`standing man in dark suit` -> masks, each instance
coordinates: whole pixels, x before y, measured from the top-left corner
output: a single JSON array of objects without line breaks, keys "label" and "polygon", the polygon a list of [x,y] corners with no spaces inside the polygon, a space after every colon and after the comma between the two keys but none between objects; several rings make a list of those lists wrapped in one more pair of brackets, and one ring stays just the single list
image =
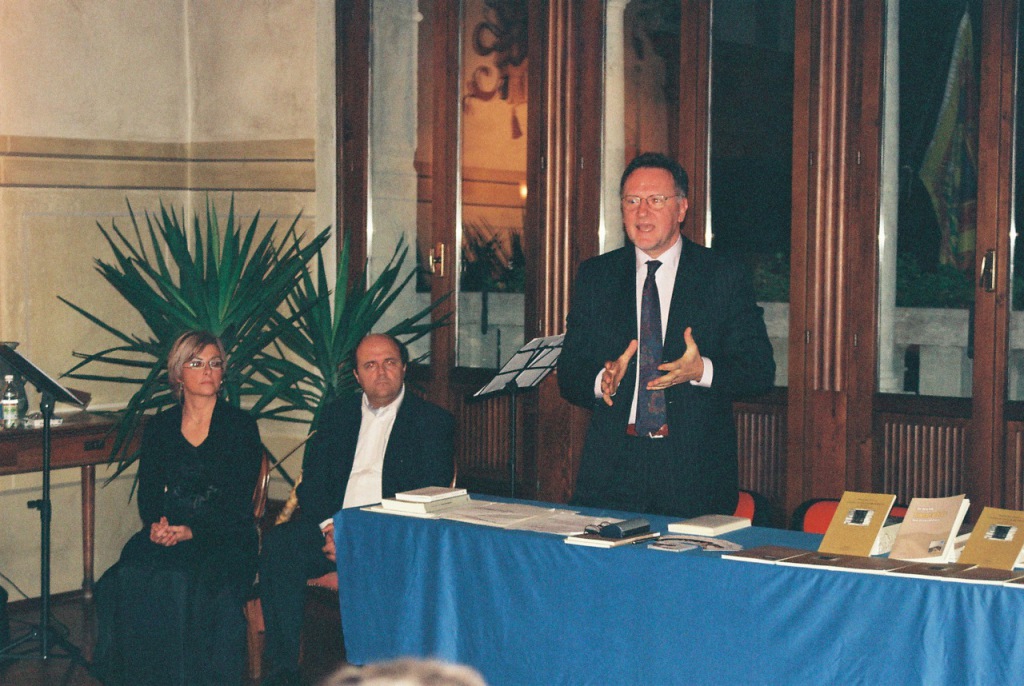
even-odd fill
[{"label": "standing man in dark suit", "polygon": [[[757,305],[748,272],[742,264],[681,237],[680,226],[687,212],[688,177],[677,162],[661,154],[646,153],[634,159],[623,172],[620,187],[624,228],[632,244],[582,263],[575,283],[563,351],[557,367],[560,390],[565,399],[593,411],[582,455],[573,500],[574,504],[687,517],[708,513],[733,513],[738,497],[737,447],[732,402],[736,397],[763,393],[773,385],[775,366],[761,308]],[[653,305],[646,307],[648,288]],[[658,314],[644,318],[642,310]]]},{"label": "standing man in dark suit", "polygon": [[302,480],[297,493],[301,511],[299,519],[276,526],[267,534],[260,560],[261,603],[266,627],[266,657],[272,665],[264,684],[299,684],[298,662],[306,580],[324,575],[336,568],[332,517],[339,509],[374,504],[401,491],[428,486],[449,486],[453,479],[454,421],[452,414],[405,391],[404,380],[409,355],[404,345],[392,336],[371,333],[355,349],[353,371],[363,393],[338,399],[323,410],[316,433],[311,439],[304,459]]}]

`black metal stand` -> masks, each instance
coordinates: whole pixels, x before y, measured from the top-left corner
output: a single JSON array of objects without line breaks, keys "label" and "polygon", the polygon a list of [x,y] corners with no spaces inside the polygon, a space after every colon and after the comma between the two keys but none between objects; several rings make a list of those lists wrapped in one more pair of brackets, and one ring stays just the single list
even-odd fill
[{"label": "black metal stand", "polygon": [[510,414],[509,437],[510,455],[509,453],[508,464],[510,483],[510,498],[516,498],[517,443],[517,398],[519,387],[515,379],[513,379],[506,384],[505,388],[508,392],[510,401]]},{"label": "black metal stand", "polygon": [[516,498],[517,442],[517,399],[520,390],[527,390],[537,387],[546,375],[554,369],[562,345],[563,335],[536,338],[528,342],[514,354],[491,381],[472,396],[472,400],[486,399],[498,395],[508,395],[510,399],[509,453],[508,462],[510,485],[510,497]]},{"label": "black metal stand", "polygon": [[[41,394],[41,412],[43,419],[42,498],[27,502],[28,508],[39,510],[41,523],[40,584],[40,620],[38,626],[30,627],[27,633],[15,639],[7,646],[0,649],[0,663],[6,660],[39,658],[45,661],[51,658],[67,658],[89,670],[89,665],[78,648],[64,637],[55,633],[50,625],[50,590],[51,532],[52,505],[50,495],[51,449],[51,420],[56,399],[80,405],[81,401],[9,347],[0,344],[0,357],[13,365]],[[59,648],[63,652],[51,652],[51,647]],[[32,649],[38,643],[38,652]]]}]

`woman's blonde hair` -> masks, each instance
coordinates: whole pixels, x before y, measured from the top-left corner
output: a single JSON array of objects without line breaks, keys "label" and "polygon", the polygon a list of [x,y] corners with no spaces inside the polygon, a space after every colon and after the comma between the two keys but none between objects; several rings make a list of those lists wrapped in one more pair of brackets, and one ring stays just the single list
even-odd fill
[{"label": "woman's blonde hair", "polygon": [[219,338],[206,331],[187,331],[178,337],[172,346],[168,356],[167,367],[170,387],[180,402],[183,393],[182,380],[182,373],[184,366],[201,352],[203,348],[211,344],[216,347],[221,358],[227,363],[226,351]]}]

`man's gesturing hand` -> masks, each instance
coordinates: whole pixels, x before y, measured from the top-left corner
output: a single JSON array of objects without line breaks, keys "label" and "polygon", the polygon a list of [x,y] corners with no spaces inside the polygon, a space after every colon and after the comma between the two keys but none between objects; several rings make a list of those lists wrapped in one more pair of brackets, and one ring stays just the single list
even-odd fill
[{"label": "man's gesturing hand", "polygon": [[638,345],[638,341],[634,339],[629,344],[621,356],[614,360],[607,361],[602,375],[601,384],[601,391],[604,402],[609,406],[613,405],[612,397],[616,394],[619,385],[631,359],[636,352]]},{"label": "man's gesturing hand", "polygon": [[651,381],[647,385],[648,390],[663,390],[671,386],[702,378],[704,370],[704,363],[697,345],[692,335],[692,327],[687,327],[684,332],[684,339],[686,346],[684,354],[677,360],[659,365],[658,369],[667,373]]}]

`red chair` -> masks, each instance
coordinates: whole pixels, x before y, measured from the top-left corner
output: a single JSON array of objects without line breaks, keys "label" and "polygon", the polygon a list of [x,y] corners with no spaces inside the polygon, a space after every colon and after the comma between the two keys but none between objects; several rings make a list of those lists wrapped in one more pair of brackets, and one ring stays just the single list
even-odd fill
[{"label": "red chair", "polygon": [[749,518],[754,526],[769,527],[774,526],[774,510],[768,498],[759,493],[747,490],[739,490],[738,501],[734,515]]},{"label": "red chair", "polygon": [[811,504],[804,514],[802,525],[802,530],[806,532],[824,534],[833,518],[839,501],[835,500],[822,500]]},{"label": "red chair", "polygon": [[755,513],[755,502],[753,497],[749,491],[740,490],[738,501],[734,516],[743,517],[753,521]]},{"label": "red chair", "polygon": [[[837,499],[811,499],[803,503],[794,511],[792,528],[810,533],[824,534],[832,520],[839,503]],[[907,508],[903,506],[892,506],[889,516],[903,518],[906,514]]]},{"label": "red chair", "polygon": [[810,533],[824,534],[828,527],[839,503],[838,499],[828,499],[817,498],[804,501],[793,513],[791,528]]}]

